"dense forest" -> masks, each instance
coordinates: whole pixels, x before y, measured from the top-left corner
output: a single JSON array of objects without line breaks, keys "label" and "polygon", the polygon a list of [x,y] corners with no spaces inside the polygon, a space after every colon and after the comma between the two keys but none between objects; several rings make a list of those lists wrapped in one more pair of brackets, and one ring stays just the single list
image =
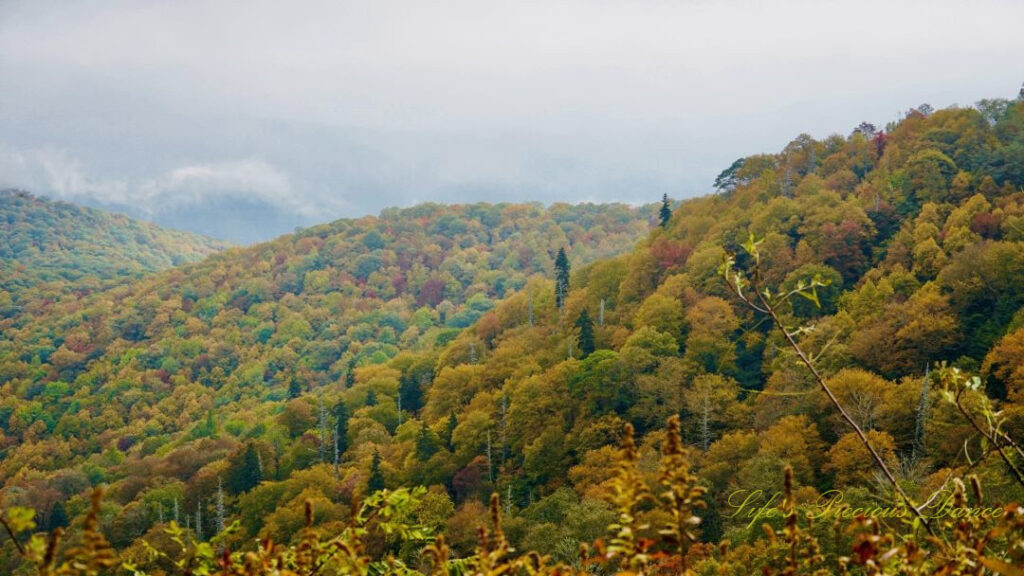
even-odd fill
[{"label": "dense forest", "polygon": [[91,291],[107,285],[112,281],[138,277],[142,274],[198,261],[213,253],[227,248],[229,244],[196,234],[166,229],[121,215],[35,196],[20,190],[0,190],[0,318],[12,315],[22,308],[22,296],[29,300],[38,301],[54,298],[69,292]]},{"label": "dense forest", "polygon": [[[35,509],[35,521],[9,515],[15,534],[3,545],[4,572],[29,571],[19,557],[44,554],[45,540],[19,555],[19,532],[86,525],[80,540],[45,553],[156,572],[270,573],[275,565],[299,573],[573,573],[828,574],[833,573],[1020,574],[1024,546],[1024,455],[1024,97],[950,109],[915,108],[882,129],[864,122],[847,136],[797,137],[780,152],[740,158],[717,177],[715,194],[660,207],[499,205],[423,206],[328,224],[251,248],[226,252],[105,291],[26,305],[33,311],[0,323],[1,503],[9,510]],[[815,521],[804,512],[839,492],[847,514]],[[924,511],[893,518],[863,512],[909,503]],[[1001,518],[957,517],[973,508],[1006,508]]]}]

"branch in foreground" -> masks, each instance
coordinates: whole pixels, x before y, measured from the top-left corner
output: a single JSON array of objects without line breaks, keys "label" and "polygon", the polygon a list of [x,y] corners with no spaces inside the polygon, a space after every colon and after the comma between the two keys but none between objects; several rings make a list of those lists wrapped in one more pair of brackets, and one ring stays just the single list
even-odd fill
[{"label": "branch in foreground", "polygon": [[[747,305],[756,311],[767,314],[781,331],[788,343],[811,373],[820,388],[827,396],[830,402],[838,411],[842,418],[854,431],[861,443],[866,447],[875,463],[899,495],[903,502],[913,513],[918,521],[932,537],[937,537],[929,522],[899,484],[886,464],[859,426],[852,418],[842,405],[808,356],[800,347],[777,313],[771,291],[762,284],[758,243],[752,235],[743,247],[754,260],[754,266],[749,284],[744,274],[735,269],[735,260],[729,255],[719,270],[732,292]],[[781,302],[793,295],[805,297],[818,304],[816,288],[827,284],[816,278],[809,285],[799,284],[796,289],[782,296]],[[756,295],[757,301],[752,300],[747,290]]]}]

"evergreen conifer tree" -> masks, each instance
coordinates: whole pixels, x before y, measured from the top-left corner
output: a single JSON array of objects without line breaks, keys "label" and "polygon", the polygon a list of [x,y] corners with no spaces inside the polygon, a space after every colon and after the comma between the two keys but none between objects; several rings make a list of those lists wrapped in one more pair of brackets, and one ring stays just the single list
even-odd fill
[{"label": "evergreen conifer tree", "polygon": [[435,440],[426,422],[423,422],[417,437],[415,447],[415,455],[420,461],[424,461],[428,460],[436,453],[438,448]]},{"label": "evergreen conifer tree", "polygon": [[381,460],[379,453],[375,450],[371,464],[371,468],[367,488],[367,492],[370,493],[376,492],[386,488],[384,477],[380,468]]},{"label": "evergreen conifer tree", "polygon": [[556,257],[555,264],[556,277],[555,280],[556,284],[555,288],[556,306],[560,309],[564,306],[565,300],[569,292],[570,274],[570,265],[564,247],[559,249]]},{"label": "evergreen conifer tree", "polygon": [[347,435],[347,428],[350,415],[347,405],[340,400],[334,409],[334,413],[336,421],[335,427],[336,431],[335,437],[336,449],[338,453],[342,453],[348,448]]},{"label": "evergreen conifer tree", "polygon": [[590,317],[588,311],[584,308],[579,315],[575,323],[579,331],[578,338],[578,346],[582,358],[586,358],[590,354],[594,352],[596,346],[595,341],[593,322]]},{"label": "evergreen conifer tree", "polygon": [[659,212],[660,222],[660,226],[663,228],[667,227],[667,225],[672,215],[672,211],[670,203],[667,194],[663,195],[662,205]]},{"label": "evergreen conifer tree", "polygon": [[246,492],[257,486],[263,478],[260,469],[259,457],[253,444],[249,443],[242,455],[241,459],[230,468],[228,473],[227,486],[233,493],[238,494]]},{"label": "evergreen conifer tree", "polygon": [[355,371],[356,363],[354,359],[353,359],[348,362],[345,377],[345,388],[351,388],[355,383]]},{"label": "evergreen conifer tree", "polygon": [[402,400],[403,409],[408,411],[414,414],[419,411],[423,404],[421,383],[420,378],[415,372],[409,372],[401,377],[400,384],[399,393]]}]

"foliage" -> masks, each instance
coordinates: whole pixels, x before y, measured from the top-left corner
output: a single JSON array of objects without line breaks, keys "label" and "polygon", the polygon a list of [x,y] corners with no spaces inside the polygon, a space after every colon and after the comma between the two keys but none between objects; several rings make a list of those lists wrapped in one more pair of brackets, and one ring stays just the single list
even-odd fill
[{"label": "foliage", "polygon": [[198,261],[228,247],[227,243],[190,233],[165,229],[121,215],[50,200],[17,190],[0,190],[0,281],[0,319],[28,309],[44,294],[51,299],[69,293],[97,290],[113,283],[139,277],[143,274]]},{"label": "foliage", "polygon": [[[480,527],[477,547],[471,555],[455,559],[443,535],[435,535],[417,514],[427,492],[424,488],[377,491],[367,496],[349,522],[329,530],[316,528],[312,502],[304,502],[305,525],[297,543],[282,547],[265,538],[253,549],[236,551],[227,545],[236,523],[208,541],[199,541],[174,521],[165,527],[167,550],[145,542],[150,569],[132,561],[121,561],[98,529],[101,490],[95,491],[77,546],[61,547],[62,530],[33,535],[26,545],[20,543],[19,534],[34,529],[31,509],[11,508],[0,518],[18,552],[38,575],[90,576],[119,573],[135,576],[164,572],[161,562],[174,574],[272,575],[355,574],[365,575],[468,574],[490,575],[511,574],[559,575],[609,573],[628,575],[731,573],[798,574],[889,574],[988,573],[1015,576],[1024,554],[1024,508],[1016,504],[979,513],[971,508],[964,483],[957,478],[934,523],[941,536],[917,541],[913,528],[890,520],[904,517],[887,513],[849,514],[845,506],[835,510],[835,536],[847,550],[827,554],[814,532],[815,512],[801,507],[790,467],[785,469],[782,497],[776,508],[761,508],[751,524],[764,517],[763,537],[731,549],[727,542],[717,549],[699,544],[696,530],[703,519],[694,513],[705,509],[706,490],[698,485],[680,438],[678,417],[670,418],[656,475],[660,492],[654,495],[646,486],[631,428],[627,423],[615,465],[616,475],[608,481],[609,502],[618,510],[618,520],[608,526],[608,539],[581,546],[577,558],[563,563],[535,551],[519,552],[512,548],[504,531],[500,499],[493,493],[488,513],[490,528]],[[974,505],[983,499],[979,481],[970,476]],[[661,517],[664,527],[652,533],[649,520]]]},{"label": "foliage", "polygon": [[[217,488],[223,481],[225,526],[239,520],[239,530],[222,539],[235,567],[302,563],[360,524],[358,512],[374,488],[428,486],[431,502],[410,512],[411,523],[430,521],[430,542],[411,543],[369,530],[343,570],[528,573],[582,572],[813,573],[1003,573],[1020,563],[1018,502],[1024,501],[1019,440],[1024,434],[1020,369],[1024,295],[1024,179],[1007,163],[1024,143],[1024,101],[911,114],[891,125],[818,140],[802,134],[778,153],[744,158],[723,174],[723,194],[685,200],[661,227],[656,208],[514,205],[420,206],[327,225],[105,290],[56,298],[27,296],[25,312],[0,322],[0,503],[37,510],[39,526],[81,525],[92,486],[108,484],[98,526],[122,558],[144,559],[142,540],[167,544],[166,527],[177,516],[183,540],[216,532]],[[809,518],[816,501],[841,486],[851,510],[895,506],[907,517]],[[773,491],[786,478],[781,509],[752,523],[729,504],[735,490]],[[1007,509],[1002,519],[912,517],[921,505],[963,508]],[[14,544],[0,549],[2,565],[22,570]],[[558,249],[565,248],[566,271],[556,275]],[[718,274],[727,257],[730,283]]]}]

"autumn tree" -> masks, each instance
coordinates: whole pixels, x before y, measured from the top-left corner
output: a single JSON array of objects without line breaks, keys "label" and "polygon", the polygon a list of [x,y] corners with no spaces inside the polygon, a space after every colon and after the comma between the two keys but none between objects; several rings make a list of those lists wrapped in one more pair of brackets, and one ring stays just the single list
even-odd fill
[{"label": "autumn tree", "polygon": [[[876,468],[867,449],[854,432],[849,432],[840,437],[838,441],[828,450],[828,458],[822,470],[834,474],[837,486],[846,486],[870,483],[873,479]],[[874,430],[868,430],[865,434],[878,454],[888,465],[893,466],[897,463],[896,458],[896,447],[893,438],[886,432]]]},{"label": "autumn tree", "polygon": [[706,451],[719,433],[725,423],[729,422],[736,414],[736,399],[740,389],[735,380],[716,374],[702,374],[694,379],[691,385],[683,390],[683,400],[686,412],[689,416],[688,422],[693,423],[687,432],[689,437],[697,439],[702,449]]}]

